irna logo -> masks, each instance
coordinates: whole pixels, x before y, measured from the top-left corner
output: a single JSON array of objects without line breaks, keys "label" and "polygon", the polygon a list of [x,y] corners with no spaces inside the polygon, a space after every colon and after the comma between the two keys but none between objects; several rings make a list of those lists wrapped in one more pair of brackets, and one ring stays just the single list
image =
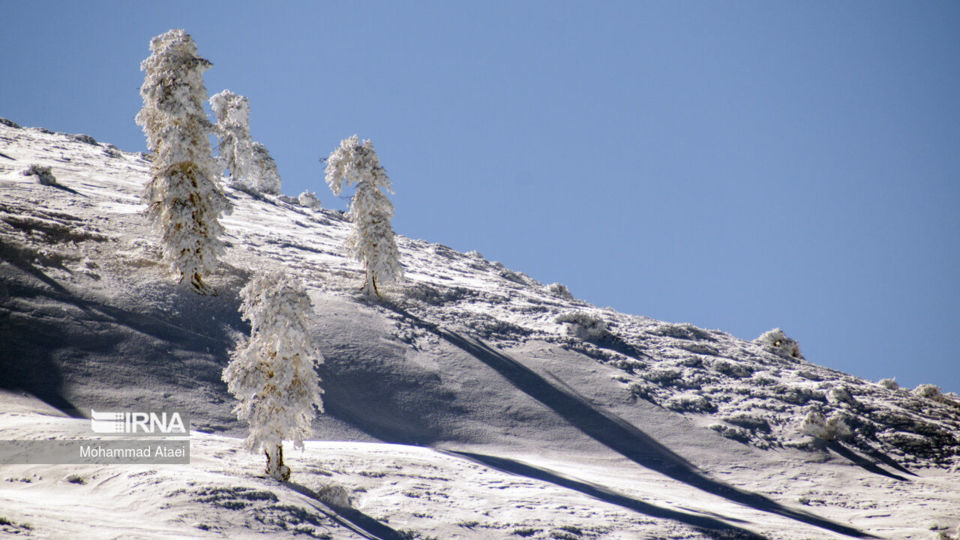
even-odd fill
[{"label": "irna logo", "polygon": [[179,435],[187,435],[187,430],[180,412],[167,413],[127,412],[97,412],[91,408],[91,427],[93,432],[103,434]]}]

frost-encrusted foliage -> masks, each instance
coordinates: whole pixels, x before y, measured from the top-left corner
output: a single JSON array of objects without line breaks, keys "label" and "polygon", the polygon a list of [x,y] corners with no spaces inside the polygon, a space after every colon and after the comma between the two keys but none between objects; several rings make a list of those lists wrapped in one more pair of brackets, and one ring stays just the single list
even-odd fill
[{"label": "frost-encrusted foliage", "polygon": [[702,395],[693,393],[681,393],[673,396],[667,399],[663,405],[667,408],[679,412],[692,412],[697,413],[714,412],[718,409],[708,398]]},{"label": "frost-encrusted foliage", "polygon": [[240,401],[234,409],[239,419],[249,422],[250,433],[245,442],[251,450],[264,449],[268,456],[268,474],[285,481],[282,460],[282,440],[293,440],[295,447],[303,448],[303,439],[311,433],[311,422],[317,410],[324,412],[319,381],[314,366],[324,362],[308,329],[307,320],[313,312],[313,305],[302,285],[291,278],[278,273],[270,273],[253,278],[240,292],[242,317],[251,323],[251,337],[237,346],[222,376],[230,392]]},{"label": "frost-encrusted foliage", "polygon": [[322,204],[315,192],[308,191],[304,191],[298,196],[298,200],[299,204],[305,207],[309,208],[313,210],[318,210],[322,208]]},{"label": "frost-encrusted foliage", "polygon": [[801,425],[801,429],[802,433],[827,441],[832,441],[845,438],[850,436],[851,432],[842,416],[838,415],[831,416],[828,420],[820,411],[815,410],[811,410],[804,419]]},{"label": "frost-encrusted foliage", "polygon": [[755,341],[765,347],[765,348],[782,356],[802,360],[804,358],[796,341],[786,336],[784,332],[780,328],[776,328],[766,332],[756,339]]},{"label": "frost-encrusted foliage", "polygon": [[229,90],[224,90],[210,98],[210,105],[218,120],[216,130],[220,142],[219,146],[220,158],[224,166],[229,172],[233,181],[240,185],[264,193],[281,194],[281,179],[275,162],[264,145],[253,141],[249,129],[250,106],[248,98],[234,93]]},{"label": "frost-encrusted foliage", "polygon": [[567,300],[574,300],[574,297],[566,286],[560,283],[554,283],[547,286],[547,291],[551,294],[559,298]]},{"label": "frost-encrusted foliage", "polygon": [[26,169],[21,173],[25,176],[36,176],[39,183],[43,185],[54,186],[59,185],[49,166],[43,166],[36,164],[31,164],[29,168]]},{"label": "frost-encrusted foliage", "polygon": [[555,317],[555,322],[568,325],[566,329],[569,335],[585,340],[598,339],[605,337],[609,334],[606,321],[597,316],[580,311],[572,312],[563,313]]},{"label": "frost-encrusted foliage", "polygon": [[929,399],[936,400],[941,399],[941,390],[938,386],[930,384],[921,384],[914,389],[913,393],[918,396]]},{"label": "frost-encrusted foliage", "polygon": [[277,194],[281,194],[281,179],[276,161],[274,160],[265,146],[259,142],[254,141],[253,145],[254,161],[257,167],[254,183],[254,188],[264,193]]},{"label": "frost-encrusted foliage", "polygon": [[879,385],[890,390],[899,390],[899,385],[895,378],[883,378],[878,383]]},{"label": "frost-encrusted foliage", "polygon": [[358,135],[342,140],[339,147],[331,153],[327,161],[325,180],[335,195],[339,195],[345,185],[356,184],[356,190],[350,205],[349,215],[354,224],[354,228],[347,240],[347,247],[356,259],[364,264],[366,275],[363,291],[368,295],[379,294],[379,285],[399,280],[402,274],[394,232],[390,223],[395,208],[380,188],[392,192],[389,178],[380,163],[370,139],[360,142]]},{"label": "frost-encrusted foliage", "polygon": [[146,75],[140,91],[144,104],[136,119],[146,135],[148,147],[154,156],[151,168],[151,178],[144,192],[148,215],[161,235],[164,259],[183,277],[187,277],[198,292],[206,291],[203,276],[213,273],[223,248],[220,238],[223,230],[219,220],[221,214],[230,212],[231,207],[217,182],[218,168],[212,156],[209,140],[212,128],[203,109],[206,94],[202,73],[213,64],[197,55],[197,46],[184,30],[171,30],[152,39],[150,47],[153,54],[142,62],[141,69]]}]

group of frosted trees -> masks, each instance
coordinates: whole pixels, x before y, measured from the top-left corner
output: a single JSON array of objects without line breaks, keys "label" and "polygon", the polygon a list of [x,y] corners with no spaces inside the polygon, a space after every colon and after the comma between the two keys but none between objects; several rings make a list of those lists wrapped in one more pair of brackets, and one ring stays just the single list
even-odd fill
[{"label": "group of frosted trees", "polygon": [[[279,196],[281,183],[277,166],[263,145],[251,139],[249,128],[249,100],[226,89],[208,100],[218,123],[209,122],[203,106],[207,96],[202,74],[213,65],[199,56],[194,40],[183,30],[172,30],[151,40],[151,55],[140,65],[146,76],[140,91],[144,106],[135,119],[143,128],[152,157],[151,176],[144,193],[148,216],[160,235],[163,259],[201,295],[210,291],[204,278],[213,273],[223,252],[221,216],[233,210],[218,181],[224,168],[236,187]],[[239,402],[235,410],[239,419],[249,422],[250,432],[245,444],[253,451],[262,449],[267,457],[267,474],[284,482],[291,472],[283,462],[282,441],[291,439],[301,449],[316,410],[324,411],[315,366],[323,361],[308,329],[313,307],[303,285],[287,274],[268,272],[255,275],[240,292],[242,317],[251,324],[251,335],[234,349],[222,379]],[[363,293],[379,297],[381,285],[400,279],[401,269],[392,227],[393,205],[380,189],[390,190],[390,182],[369,140],[360,141],[356,135],[341,142],[327,161],[326,182],[337,196],[346,185],[357,187],[348,213],[354,225],[345,247],[365,267]],[[213,157],[209,137],[215,133],[219,140],[219,161]]]}]

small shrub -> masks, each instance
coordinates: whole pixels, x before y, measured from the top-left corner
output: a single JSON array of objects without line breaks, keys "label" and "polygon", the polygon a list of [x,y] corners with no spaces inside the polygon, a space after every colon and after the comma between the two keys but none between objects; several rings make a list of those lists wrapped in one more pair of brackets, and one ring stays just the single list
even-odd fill
[{"label": "small shrub", "polygon": [[835,387],[830,390],[828,394],[828,398],[831,402],[838,403],[845,403],[851,405],[856,405],[857,402],[846,388],[840,387]]},{"label": "small shrub", "polygon": [[682,373],[680,370],[667,368],[668,369],[661,369],[651,370],[644,373],[643,376],[646,380],[665,386],[675,385],[682,380]]},{"label": "small shrub", "polygon": [[748,366],[723,360],[718,360],[712,364],[713,369],[718,372],[733,378],[741,378],[750,377],[754,370]]},{"label": "small shrub", "polygon": [[548,292],[554,296],[564,299],[569,300],[573,300],[574,298],[567,287],[560,283],[553,283],[546,287]]},{"label": "small shrub", "polygon": [[41,185],[56,186],[58,183],[49,166],[43,166],[36,164],[31,164],[30,167],[21,173],[25,176],[36,176],[38,181]]},{"label": "small shrub", "polygon": [[298,196],[298,200],[299,204],[312,210],[318,210],[322,208],[322,204],[315,192],[308,191],[304,191]]},{"label": "small shrub", "polygon": [[777,386],[776,391],[777,397],[784,402],[796,405],[804,405],[812,401],[827,402],[826,395],[819,391],[803,387],[789,387]]},{"label": "small shrub", "polygon": [[756,339],[755,342],[760,344],[766,349],[781,356],[799,360],[804,359],[797,342],[786,336],[784,332],[780,328],[776,328],[765,333]]},{"label": "small shrub", "polygon": [[558,315],[554,320],[558,323],[564,324],[568,324],[567,329],[568,335],[586,340],[594,340],[603,338],[609,335],[606,322],[597,316],[577,311],[579,312],[569,312]]},{"label": "small shrub", "polygon": [[75,141],[91,145],[98,145],[98,144],[95,138],[89,135],[83,134],[75,134],[69,136],[75,140]]},{"label": "small shrub", "polygon": [[643,383],[633,383],[628,387],[632,397],[642,399],[653,402],[653,398],[655,397],[655,389],[650,385]]},{"label": "small shrub", "polygon": [[664,406],[669,409],[679,412],[707,413],[716,411],[717,407],[704,396],[696,394],[680,394],[669,398],[664,402]]},{"label": "small shrub", "polygon": [[883,378],[878,383],[879,385],[890,390],[898,390],[899,386],[895,378]]},{"label": "small shrub", "polygon": [[938,400],[941,396],[941,390],[938,386],[929,384],[922,384],[913,389],[914,394],[920,397],[934,400]]},{"label": "small shrub", "polygon": [[86,484],[86,480],[78,474],[72,474],[65,478],[70,483],[81,485]]},{"label": "small shrub", "polygon": [[833,441],[839,438],[845,438],[850,436],[851,432],[845,421],[841,416],[837,415],[832,416],[828,419],[819,411],[815,410],[811,410],[804,419],[801,425],[801,430],[803,434],[811,436],[827,441]]}]

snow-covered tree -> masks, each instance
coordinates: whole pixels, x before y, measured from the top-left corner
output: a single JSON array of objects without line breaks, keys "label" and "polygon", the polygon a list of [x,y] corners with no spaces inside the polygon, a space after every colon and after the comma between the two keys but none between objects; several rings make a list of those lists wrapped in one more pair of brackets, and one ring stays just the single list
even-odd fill
[{"label": "snow-covered tree", "polygon": [[148,147],[154,154],[151,176],[144,193],[148,215],[161,236],[164,259],[183,277],[188,277],[195,290],[202,293],[207,289],[202,278],[216,270],[218,257],[222,252],[220,215],[231,211],[231,206],[218,184],[218,168],[212,155],[209,139],[213,129],[203,109],[206,93],[202,73],[213,64],[197,55],[197,48],[192,38],[183,30],[171,30],[152,39],[150,46],[152,54],[140,64],[146,77],[140,91],[144,104],[136,119],[146,135]]},{"label": "snow-covered tree", "polygon": [[349,214],[355,226],[347,241],[348,250],[365,266],[366,278],[362,289],[367,295],[380,294],[378,285],[401,279],[402,271],[399,261],[399,255],[390,221],[394,213],[394,207],[380,188],[392,192],[389,178],[380,163],[370,139],[360,142],[359,137],[355,135],[342,141],[337,149],[330,154],[326,168],[326,181],[335,195],[339,195],[345,185],[356,184],[356,190],[351,202]]},{"label": "snow-covered tree", "polygon": [[211,107],[218,120],[216,130],[220,142],[219,147],[220,157],[225,168],[229,171],[233,181],[243,186],[249,187],[263,193],[281,194],[281,179],[275,162],[264,145],[252,140],[249,129],[250,108],[248,99],[229,90],[225,90],[209,98]]},{"label": "snow-covered tree", "polygon": [[323,412],[319,377],[314,368],[324,360],[308,330],[307,319],[313,311],[312,303],[302,285],[294,279],[275,272],[253,278],[240,292],[242,317],[251,323],[251,336],[236,347],[222,376],[230,392],[240,401],[234,410],[240,420],[248,421],[250,432],[245,442],[250,451],[263,449],[267,456],[267,475],[284,482],[289,478],[290,470],[283,462],[282,441],[292,439],[296,448],[303,448],[303,439],[310,434],[315,410]]}]

